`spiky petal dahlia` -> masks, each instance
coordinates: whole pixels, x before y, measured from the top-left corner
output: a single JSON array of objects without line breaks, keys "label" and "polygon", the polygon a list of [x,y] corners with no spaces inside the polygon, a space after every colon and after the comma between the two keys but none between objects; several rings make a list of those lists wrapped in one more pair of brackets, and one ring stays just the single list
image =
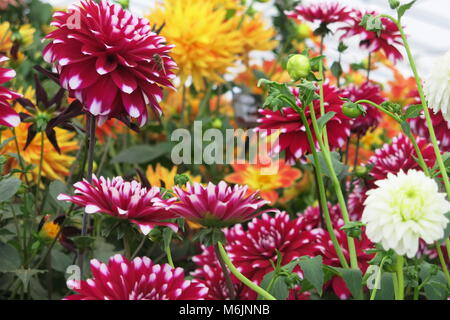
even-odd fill
[{"label": "spiky petal dahlia", "polygon": [[347,7],[343,6],[336,2],[337,3],[316,3],[308,5],[297,5],[293,11],[287,12],[287,16],[294,19],[301,20],[306,20],[312,22],[316,22],[327,25],[331,23],[340,22],[344,22],[349,20],[351,11]]},{"label": "spiky petal dahlia", "polygon": [[[376,150],[374,155],[369,159],[369,165],[373,165],[370,174],[375,180],[381,180],[386,178],[389,173],[397,174],[401,169],[405,170],[414,169],[420,170],[420,166],[415,158],[418,157],[410,140],[405,135],[401,134],[393,138],[392,143],[386,144],[381,148]],[[426,163],[428,167],[433,167],[435,160],[435,155],[433,147],[423,138],[418,137],[416,140]]]},{"label": "spiky petal dahlia", "polygon": [[117,254],[109,259],[108,265],[95,259],[91,260],[91,269],[93,278],[84,281],[68,281],[68,287],[78,293],[69,296],[64,299],[69,300],[199,300],[204,299],[209,290],[199,283],[190,281],[184,279],[184,270],[181,268],[173,268],[167,264],[160,265],[154,263],[147,257],[138,257],[130,261],[122,255]]},{"label": "spiky petal dahlia", "polygon": [[174,77],[172,70],[177,66],[168,55],[173,46],[165,44],[165,38],[151,31],[148,20],[134,16],[119,5],[103,1],[97,3],[91,0],[86,0],[66,12],[59,11],[54,13],[52,25],[57,28],[45,37],[52,40],[45,48],[43,54],[46,61],[56,65],[62,86],[70,91],[71,96],[80,100],[91,114],[99,116],[102,121],[114,117],[121,119],[136,118],[140,126],[144,125],[148,119],[147,104],[149,104],[158,117],[162,112],[158,103],[162,98],[162,86],[172,87],[170,79]]},{"label": "spiky petal dahlia", "polygon": [[433,109],[434,113],[441,111],[443,116],[446,121],[450,121],[450,50],[437,59],[436,60],[427,78],[424,83],[424,89],[426,97],[428,101],[428,106]]},{"label": "spiky petal dahlia", "polygon": [[432,179],[428,177],[421,171],[411,169],[406,173],[401,169],[397,175],[389,173],[386,179],[375,182],[377,188],[368,191],[362,218],[362,222],[366,224],[366,234],[374,242],[382,244],[385,250],[393,249],[399,255],[406,255],[410,258],[415,256],[419,247],[419,239],[423,239],[428,245],[444,237],[444,231],[449,220],[444,215],[450,211],[450,203],[446,199],[446,194],[440,193],[437,183]]},{"label": "spiky petal dahlia", "polygon": [[[298,113],[293,108],[285,108],[281,111],[274,111],[267,109],[258,110],[261,116],[258,120],[260,124],[254,131],[266,130],[267,134],[278,131],[280,132],[277,143],[272,151],[277,152],[285,151],[285,155],[286,161],[293,163],[297,159],[301,159],[306,155],[311,153],[311,149],[307,137],[305,128]],[[346,97],[348,93],[328,84],[324,84],[324,90],[325,112],[336,112],[335,116],[327,122],[327,130],[330,148],[335,149],[343,146],[350,134],[350,118],[344,115],[341,109],[343,102],[339,97]],[[316,117],[320,117],[320,103],[316,99],[314,106]],[[309,106],[304,110],[312,131],[311,116]],[[299,93],[298,90],[294,90],[294,95],[298,98]],[[297,104],[301,107],[301,102],[297,98]],[[318,144],[315,135],[314,138],[317,148]]]},{"label": "spiky petal dahlia", "polygon": [[112,179],[102,177],[98,178],[93,174],[92,184],[85,180],[81,181],[74,184],[75,191],[75,195],[71,196],[64,194],[58,195],[58,200],[71,202],[77,205],[85,208],[85,212],[89,214],[98,213],[104,213],[120,219],[125,219],[137,225],[144,234],[148,234],[154,226],[166,226],[172,228],[175,232],[177,229],[177,224],[166,220],[177,218],[174,214],[169,211],[170,205],[174,202],[175,198],[164,200],[158,187],[154,187],[148,190],[142,187],[140,183],[136,181],[129,182],[122,179],[122,177],[116,177]]},{"label": "spiky petal dahlia", "polygon": [[377,15],[377,13],[373,11],[369,11],[365,13],[354,9],[350,22],[345,26],[339,29],[344,32],[340,39],[349,38],[359,34],[360,38],[360,47],[368,50],[369,52],[374,53],[382,50],[389,60],[395,62],[402,59],[402,55],[396,45],[402,45],[401,36],[396,24],[387,18],[381,18],[383,29],[378,37],[377,32],[368,31],[362,26],[360,24],[364,15],[367,14]]},{"label": "spiky petal dahlia", "polygon": [[237,55],[243,52],[243,44],[241,34],[237,29],[235,19],[226,19],[229,12],[224,6],[219,6],[213,1],[191,0],[166,0],[158,6],[150,13],[149,18],[155,24],[164,26],[160,33],[170,42],[175,45],[172,55],[179,66],[178,74],[183,84],[191,76],[196,89],[204,89],[204,79],[217,82],[223,82],[222,75],[226,73],[228,68],[234,66],[237,60]]},{"label": "spiky petal dahlia", "polygon": [[215,185],[210,182],[206,187],[199,183],[187,184],[185,190],[177,186],[173,188],[174,193],[177,195],[180,201],[171,205],[170,211],[188,220],[202,225],[208,227],[226,227],[249,220],[260,214],[268,212],[279,212],[275,209],[268,209],[262,211],[259,209],[270,202],[261,199],[257,192],[248,194],[248,187],[236,185],[233,187],[228,186],[226,182],[220,180],[219,184]]},{"label": "spiky petal dahlia", "polygon": [[[8,100],[19,98],[21,95],[12,91],[5,87],[0,86],[0,125],[10,127],[14,127],[18,126],[20,122],[20,118],[16,111],[12,108]],[[0,84],[4,84],[14,78],[16,73],[13,69],[0,68]],[[8,60],[9,59],[5,56],[0,55],[0,64]]]},{"label": "spiky petal dahlia", "polygon": [[[375,108],[367,104],[362,104],[366,110],[366,115],[358,117],[352,120],[351,129],[352,133],[362,136],[369,130],[376,128],[380,121],[382,117],[381,113]],[[381,104],[384,100],[381,96],[381,91],[380,86],[373,84],[369,82],[366,82],[360,86],[352,85],[346,88],[349,94],[349,99],[355,102],[359,100],[368,100],[373,102],[377,104]]]}]

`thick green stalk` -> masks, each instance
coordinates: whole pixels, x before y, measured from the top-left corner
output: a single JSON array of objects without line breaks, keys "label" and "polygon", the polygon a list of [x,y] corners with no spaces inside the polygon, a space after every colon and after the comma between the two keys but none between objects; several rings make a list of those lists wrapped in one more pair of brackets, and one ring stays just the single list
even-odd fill
[{"label": "thick green stalk", "polygon": [[[331,179],[336,193],[341,210],[342,215],[343,219],[346,224],[350,222],[349,214],[347,208],[345,200],[339,179],[337,176],[333,166],[329,150],[325,146],[322,140],[322,135],[317,123],[315,112],[313,104],[310,104],[310,113],[313,126],[318,142],[326,163],[328,169],[331,175]],[[355,269],[359,269],[356,252],[355,244],[353,238],[348,236],[347,238],[349,251],[350,255],[350,261],[351,267]]]},{"label": "thick green stalk", "polygon": [[299,114],[305,127],[309,143],[312,151],[314,163],[317,180],[319,191],[319,197],[325,220],[326,227],[329,234],[332,242],[337,254],[342,267],[349,268],[349,266],[343,253],[338,240],[335,234],[328,208],[325,189],[322,176],[322,172],[317,152],[315,146],[311,130],[303,110],[297,107],[296,110]]},{"label": "thick green stalk", "polygon": [[274,297],[268,292],[254,283],[243,275],[232,263],[225,250],[221,242],[218,242],[217,244],[219,251],[220,255],[224,261],[226,265],[234,276],[244,284],[267,300],[276,300],[276,298]]},{"label": "thick green stalk", "polygon": [[396,266],[396,271],[398,284],[397,289],[398,293],[397,294],[397,300],[404,300],[404,274],[403,272],[404,258],[403,256],[397,255]]}]

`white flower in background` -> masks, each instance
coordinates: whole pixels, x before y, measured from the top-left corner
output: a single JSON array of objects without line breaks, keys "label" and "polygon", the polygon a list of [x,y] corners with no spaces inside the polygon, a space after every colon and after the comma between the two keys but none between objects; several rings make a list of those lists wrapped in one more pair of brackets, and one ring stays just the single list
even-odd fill
[{"label": "white flower in background", "polygon": [[444,119],[450,122],[450,50],[446,54],[436,59],[429,75],[425,80],[424,87],[425,94],[428,102],[428,106],[433,109],[434,113],[437,113],[441,109]]},{"label": "white flower in background", "polygon": [[361,221],[366,224],[366,232],[369,239],[376,243],[381,243],[385,250],[393,249],[399,255],[406,255],[410,258],[416,255],[419,244],[419,238],[430,244],[442,238],[448,221],[445,214],[450,211],[450,202],[446,200],[446,194],[438,192],[438,186],[434,180],[426,176],[423,172],[411,169],[405,174],[402,170],[396,175],[389,173],[386,179],[375,182],[378,188],[367,191],[368,197],[365,202],[365,207]]}]

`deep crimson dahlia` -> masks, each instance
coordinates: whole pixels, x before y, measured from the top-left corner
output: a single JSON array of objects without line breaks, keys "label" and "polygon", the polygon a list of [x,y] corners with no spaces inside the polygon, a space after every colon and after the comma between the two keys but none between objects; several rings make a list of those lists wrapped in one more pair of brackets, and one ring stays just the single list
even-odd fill
[{"label": "deep crimson dahlia", "polygon": [[[450,152],[450,122],[446,121],[442,115],[441,110],[437,113],[430,112],[432,122],[436,137],[440,144],[439,146],[441,151],[446,152]],[[412,132],[418,136],[423,137],[430,141],[428,127],[426,123],[425,115],[424,116],[423,110],[418,118],[412,118],[408,120],[410,124]],[[420,98],[418,94],[416,89],[414,94],[415,100],[413,104],[421,104]]]},{"label": "deep crimson dahlia", "polygon": [[[14,92],[5,87],[0,86],[0,125],[10,127],[17,127],[20,123],[20,118],[16,111],[12,108],[8,100],[16,99],[22,96]],[[15,77],[16,73],[14,70],[5,68],[0,68],[0,84],[3,84],[9,81]],[[1,64],[9,59],[5,56],[0,55],[0,62]]]},{"label": "deep crimson dahlia", "polygon": [[102,177],[98,178],[94,175],[91,184],[86,180],[81,181],[74,184],[75,191],[75,195],[71,196],[64,194],[58,195],[58,200],[71,202],[85,208],[85,212],[90,214],[100,212],[121,219],[125,219],[137,225],[144,234],[148,234],[154,226],[167,226],[177,231],[177,224],[166,220],[172,219],[178,217],[169,210],[169,209],[175,198],[164,200],[158,187],[153,187],[149,189],[142,187],[140,183],[136,181],[129,182],[122,179],[122,177],[116,177],[112,179]]},{"label": "deep crimson dahlia", "polygon": [[[351,120],[351,131],[361,136],[365,134],[369,130],[374,129],[379,123],[382,117],[381,113],[375,108],[367,104],[362,104],[366,110],[366,114]],[[377,104],[381,104],[384,100],[381,95],[381,91],[380,86],[373,84],[369,82],[366,82],[360,86],[353,85],[353,84],[346,88],[349,94],[349,99],[354,102],[361,100],[368,100],[373,102]]]},{"label": "deep crimson dahlia", "polygon": [[318,22],[322,24],[328,24],[338,22],[344,22],[349,20],[351,11],[347,7],[343,6],[336,2],[337,3],[316,3],[308,5],[299,5],[295,7],[293,11],[287,12],[287,17],[299,20],[303,19],[312,22]]},{"label": "deep crimson dahlia", "polygon": [[368,31],[362,26],[360,24],[364,15],[366,14],[377,15],[377,13],[373,11],[369,11],[364,13],[358,10],[353,10],[349,24],[339,29],[344,32],[340,40],[358,35],[360,36],[360,47],[368,50],[372,53],[382,50],[387,57],[389,59],[395,62],[402,59],[402,55],[396,45],[402,45],[400,32],[394,22],[386,18],[381,18],[383,29],[378,37],[377,32]]},{"label": "deep crimson dahlia", "polygon": [[314,232],[305,230],[306,225],[304,220],[298,218],[291,220],[286,212],[281,212],[272,217],[264,213],[261,218],[254,218],[248,225],[247,231],[242,225],[237,225],[229,229],[226,235],[227,243],[226,249],[234,265],[247,277],[255,282],[260,283],[265,275],[273,270],[271,262],[275,263],[277,259],[277,249],[281,254],[283,259],[281,264],[284,265],[296,258],[303,256],[315,256],[317,252],[317,246]]},{"label": "deep crimson dahlia", "polygon": [[278,209],[269,209],[261,211],[258,209],[271,202],[261,199],[257,191],[248,195],[248,187],[236,185],[233,187],[228,186],[226,182],[220,181],[218,185],[215,185],[210,182],[206,187],[198,183],[192,184],[188,183],[185,189],[178,187],[174,187],[173,190],[180,200],[172,205],[170,211],[188,220],[202,225],[208,227],[226,227],[249,220],[263,213],[271,212],[276,213]]},{"label": "deep crimson dahlia", "polygon": [[[387,178],[388,173],[397,174],[400,170],[407,171],[410,169],[422,170],[415,159],[417,155],[411,142],[405,135],[401,134],[392,140],[392,143],[383,145],[381,148],[376,150],[374,155],[369,159],[369,163],[372,167],[370,174],[373,178],[368,184],[370,188],[373,187],[374,181]],[[435,153],[432,145],[427,142],[425,138],[418,137],[416,140],[426,163],[428,167],[433,167],[435,162]]]},{"label": "deep crimson dahlia", "polygon": [[136,118],[140,126],[144,125],[148,118],[146,104],[150,105],[158,118],[162,112],[158,102],[162,99],[162,86],[173,87],[170,81],[174,76],[172,70],[177,66],[168,55],[173,46],[165,44],[165,39],[151,30],[149,22],[143,18],[136,17],[116,4],[105,1],[98,3],[91,0],[86,0],[66,12],[60,11],[54,13],[52,25],[57,28],[45,37],[52,40],[45,48],[43,54],[46,61],[55,64],[63,87],[69,90],[71,96],[80,100],[91,114],[99,117],[101,121],[114,117],[121,119]]},{"label": "deep crimson dahlia", "polygon": [[68,287],[78,293],[67,297],[66,300],[202,300],[207,296],[208,289],[201,284],[196,282],[192,282],[184,279],[184,270],[181,268],[173,268],[167,264],[161,265],[155,264],[147,257],[138,257],[130,261],[122,255],[117,254],[109,259],[108,265],[95,259],[90,262],[93,278],[83,281],[68,281]]},{"label": "deep crimson dahlia", "polygon": [[[259,112],[262,117],[257,120],[260,124],[254,131],[266,131],[269,135],[280,129],[280,134],[272,152],[278,152],[285,151],[285,155],[286,161],[293,163],[297,159],[301,159],[306,155],[311,153],[311,149],[307,137],[305,128],[298,113],[293,108],[285,108],[281,111],[274,111],[267,109],[260,109]],[[342,106],[343,102],[339,97],[348,97],[347,92],[325,83],[324,91],[325,112],[333,111],[337,114],[327,122],[328,142],[332,150],[343,146],[350,134],[350,119],[342,113]],[[320,101],[314,100],[314,107],[317,119],[320,117]],[[312,131],[313,131],[311,120],[310,107],[306,107],[305,112]],[[299,93],[298,90],[294,90],[294,94],[297,98],[297,103],[301,108],[301,103],[298,97]],[[318,147],[317,140],[313,132],[313,137],[316,143],[316,147]]]}]

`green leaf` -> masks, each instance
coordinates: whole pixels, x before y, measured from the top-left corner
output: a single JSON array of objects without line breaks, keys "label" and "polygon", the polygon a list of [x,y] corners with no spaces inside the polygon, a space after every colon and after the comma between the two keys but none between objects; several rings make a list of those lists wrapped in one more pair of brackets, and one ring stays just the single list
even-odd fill
[{"label": "green leaf", "polygon": [[332,119],[336,114],[336,112],[331,111],[329,112],[328,112],[319,118],[317,121],[318,126],[320,131],[322,131],[328,121]]},{"label": "green leaf", "polygon": [[403,131],[407,136],[411,136],[412,132],[411,133],[411,128],[409,123],[405,121],[403,121],[399,124],[401,124],[401,127]]},{"label": "green leaf", "polygon": [[423,106],[420,104],[415,104],[417,105],[412,105],[407,109],[405,113],[405,117],[408,119],[412,118],[416,118],[421,114],[419,113],[423,110]]},{"label": "green leaf", "polygon": [[94,247],[93,252],[93,256],[100,261],[104,262],[106,263],[109,259],[110,257],[114,255],[118,252],[113,244],[106,242],[106,240],[105,239],[101,237],[97,237],[95,240],[93,247]]},{"label": "green leaf", "polygon": [[299,88],[300,94],[300,99],[304,108],[306,108],[311,102],[320,98],[320,96],[316,93],[317,89],[313,83],[308,81],[309,82],[305,82],[297,86]]},{"label": "green leaf", "polygon": [[363,297],[362,284],[362,272],[357,269],[353,269],[335,268],[338,269],[348,288],[352,294],[352,296],[356,299],[362,299]]},{"label": "green leaf", "polygon": [[111,163],[123,163],[136,164],[145,163],[153,160],[161,156],[170,152],[172,148],[172,142],[162,142],[155,145],[136,145],[122,151],[116,156],[111,160]]},{"label": "green leaf", "polygon": [[0,202],[3,202],[8,200],[16,194],[19,189],[21,185],[21,181],[18,178],[14,177],[10,177],[8,178],[0,181]]},{"label": "green leaf", "polygon": [[62,201],[57,200],[57,196],[62,193],[63,193],[67,194],[68,192],[66,184],[59,180],[55,180],[50,183],[49,188],[49,192],[50,196],[54,203],[66,211],[67,210],[69,209],[70,205],[68,202]]},{"label": "green leaf", "polygon": [[82,249],[86,249],[91,248],[96,239],[96,238],[89,236],[77,236],[72,238],[77,248]]},{"label": "green leaf", "polygon": [[[441,242],[450,237],[450,222],[448,223],[447,224],[446,229],[444,231],[444,235],[441,240],[437,241],[440,242]],[[445,214],[446,218],[450,221],[450,211]]]},{"label": "green leaf", "polygon": [[30,269],[18,269],[20,270],[17,270],[9,271],[14,274],[22,281],[24,288],[26,288],[26,292],[28,292],[28,286],[33,276],[47,272],[46,270]]},{"label": "green leaf", "polygon": [[375,300],[393,300],[395,295],[394,291],[393,280],[393,273],[387,272],[383,272],[382,275],[380,282],[380,288],[376,294]]},{"label": "green leaf", "polygon": [[304,275],[304,279],[310,282],[319,293],[321,296],[324,280],[324,275],[322,267],[322,256],[317,256],[313,258],[308,257],[304,257],[300,258],[299,263]]},{"label": "green leaf", "polygon": [[343,71],[342,67],[339,61],[334,61],[330,69],[333,75],[337,78],[338,78],[342,75]]},{"label": "green leaf", "polygon": [[278,300],[286,300],[289,294],[289,289],[286,283],[285,278],[285,277],[280,276],[275,279],[275,280],[270,291],[271,294]]},{"label": "green leaf", "polygon": [[[344,174],[345,174],[346,170],[348,167],[341,162],[339,153],[335,152],[331,152],[331,160],[333,167],[334,170],[337,176],[340,177]],[[317,155],[318,155],[319,163],[322,172],[325,176],[330,177],[332,176],[330,170],[329,170],[325,160],[323,152],[318,152]],[[311,155],[307,155],[309,156],[305,156],[313,163],[314,166],[313,156]]]},{"label": "green leaf", "polygon": [[408,10],[412,7],[417,0],[415,0],[400,6],[397,11],[398,13],[398,18],[400,21],[400,19],[405,13]]},{"label": "green leaf", "polygon": [[296,105],[296,102],[294,97],[289,89],[286,84],[279,83],[274,81],[272,81],[265,79],[260,79],[258,83],[258,87],[264,85],[268,90],[268,94],[263,105],[263,108],[269,108],[275,111],[281,110],[283,108],[288,106],[292,107]]},{"label": "green leaf", "polygon": [[14,270],[19,269],[20,265],[21,265],[21,261],[19,253],[15,248],[8,244],[4,243],[0,243],[0,271],[10,271]]}]

